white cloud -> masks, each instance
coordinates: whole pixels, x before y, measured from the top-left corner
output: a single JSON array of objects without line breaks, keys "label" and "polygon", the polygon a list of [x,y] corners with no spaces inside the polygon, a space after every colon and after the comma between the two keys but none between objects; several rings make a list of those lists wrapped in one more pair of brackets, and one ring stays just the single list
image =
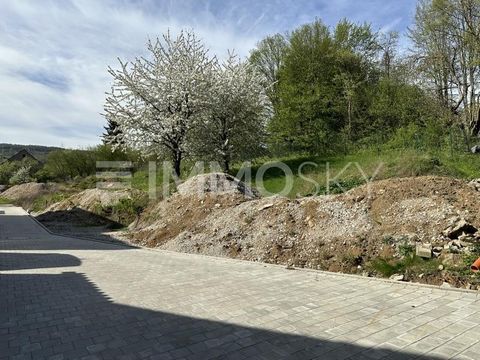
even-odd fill
[{"label": "white cloud", "polygon": [[[0,142],[31,143],[74,147],[98,144],[104,121],[101,115],[105,91],[109,88],[110,79],[106,69],[108,65],[116,65],[118,57],[127,60],[144,53],[147,37],[154,38],[169,29],[175,32],[184,27],[193,28],[204,40],[212,52],[221,56],[233,47],[240,55],[246,55],[256,42],[269,33],[283,32],[317,16],[335,21],[353,11],[352,4],[359,4],[354,0],[344,0],[329,2],[325,0],[294,2],[283,0],[264,2],[249,0],[243,1],[200,1],[190,0],[178,1],[130,0],[118,1],[78,0],[20,1],[0,0]],[[369,17],[365,9],[356,5],[357,17]],[[382,25],[386,25],[399,15],[395,14]],[[391,0],[391,5],[399,2]]]}]

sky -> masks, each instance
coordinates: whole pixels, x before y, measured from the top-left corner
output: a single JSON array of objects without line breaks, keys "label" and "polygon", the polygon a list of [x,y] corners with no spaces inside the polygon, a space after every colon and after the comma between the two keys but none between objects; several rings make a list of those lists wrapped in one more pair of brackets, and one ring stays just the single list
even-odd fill
[{"label": "sky", "polygon": [[110,88],[111,80],[106,67],[118,65],[118,59],[131,60],[144,54],[148,38],[155,38],[170,30],[173,34],[184,28],[194,30],[203,40],[212,53],[222,58],[230,48],[245,57],[258,41],[269,34],[282,33],[319,18],[332,27],[343,17],[355,22],[369,22],[375,30],[405,33],[413,18],[416,0],[185,0],[0,0],[0,143],[32,144],[82,148],[100,143],[105,120],[102,116],[105,93]]}]

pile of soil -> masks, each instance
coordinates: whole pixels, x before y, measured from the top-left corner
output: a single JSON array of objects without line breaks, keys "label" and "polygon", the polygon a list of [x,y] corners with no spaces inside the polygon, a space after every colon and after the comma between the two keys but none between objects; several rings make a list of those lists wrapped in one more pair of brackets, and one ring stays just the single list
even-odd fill
[{"label": "pile of soil", "polygon": [[1,193],[2,197],[12,201],[15,204],[21,206],[26,210],[30,210],[32,206],[36,199],[40,198],[41,196],[55,193],[60,190],[60,186],[55,183],[40,183],[32,182],[27,184],[16,185],[9,188]]},{"label": "pile of soil", "polygon": [[105,208],[117,205],[121,199],[131,199],[134,192],[131,190],[115,190],[117,191],[101,189],[88,189],[71,196],[63,201],[56,203],[47,208],[43,213],[71,210],[75,208],[79,208],[85,211],[91,212],[95,212],[100,208]]},{"label": "pile of soil", "polygon": [[107,228],[116,228],[124,226],[110,217],[112,208],[119,204],[123,199],[130,199],[139,195],[140,191],[130,190],[120,190],[88,189],[76,194],[75,194],[64,200],[50,206],[45,210],[40,213],[36,214],[36,218],[49,228],[55,231],[61,229],[62,233],[68,233],[68,228],[78,226],[103,226]]},{"label": "pile of soil", "polygon": [[[141,245],[176,251],[228,257],[294,266],[352,273],[363,273],[368,262],[379,257],[399,256],[399,247],[405,244],[429,243],[442,244],[448,241],[442,234],[447,227],[452,225],[452,219],[463,219],[478,229],[480,225],[480,196],[476,188],[461,180],[433,176],[383,180],[356,188],[344,194],[327,196],[317,196],[293,200],[278,196],[260,199],[255,191],[237,180],[222,174],[210,174],[194,178],[182,186],[180,191],[145,211],[137,224],[131,226],[131,236],[133,241]],[[221,183],[216,186],[220,191],[212,191],[212,178]],[[206,191],[200,192],[198,184],[209,184]],[[431,280],[441,283],[442,279]]]}]

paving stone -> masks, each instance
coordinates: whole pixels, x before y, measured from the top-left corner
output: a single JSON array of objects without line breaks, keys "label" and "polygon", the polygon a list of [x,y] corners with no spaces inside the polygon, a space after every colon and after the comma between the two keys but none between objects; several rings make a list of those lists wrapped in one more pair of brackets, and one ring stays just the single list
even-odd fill
[{"label": "paving stone", "polygon": [[281,267],[235,260],[123,247],[112,244],[51,235],[18,208],[0,206],[5,213],[0,218],[0,360],[17,358],[62,360],[67,359],[240,359],[440,359],[445,358],[472,359],[479,353],[480,305],[477,294],[388,282],[372,279],[309,271],[289,271]]}]

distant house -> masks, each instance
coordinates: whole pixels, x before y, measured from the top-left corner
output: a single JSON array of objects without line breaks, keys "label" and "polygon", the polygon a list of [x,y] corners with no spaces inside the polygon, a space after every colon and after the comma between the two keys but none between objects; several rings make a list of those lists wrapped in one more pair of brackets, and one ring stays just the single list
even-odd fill
[{"label": "distant house", "polygon": [[21,150],[6,160],[6,162],[11,162],[22,161],[28,159],[33,161],[37,163],[40,163],[40,161],[31,154],[28,150],[24,149]]}]

